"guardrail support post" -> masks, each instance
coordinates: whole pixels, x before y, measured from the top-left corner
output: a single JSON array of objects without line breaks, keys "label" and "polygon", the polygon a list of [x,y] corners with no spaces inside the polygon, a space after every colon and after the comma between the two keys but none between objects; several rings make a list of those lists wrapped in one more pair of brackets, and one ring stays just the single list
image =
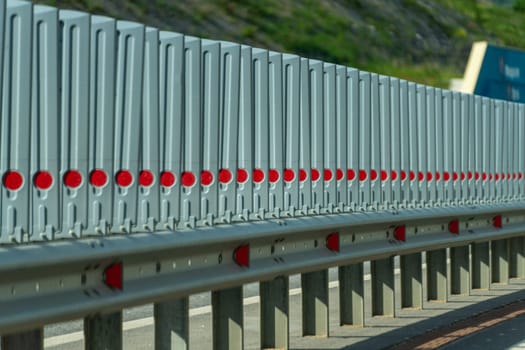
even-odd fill
[{"label": "guardrail support post", "polygon": [[261,314],[261,349],[269,348],[288,349],[289,345],[289,284],[288,277],[279,277],[271,281],[260,282]]},{"label": "guardrail support post", "polygon": [[303,336],[322,336],[327,337],[329,333],[328,297],[328,270],[319,271],[302,274],[301,278],[302,290],[302,309],[303,331]]},{"label": "guardrail support post", "polygon": [[472,259],[472,289],[484,289],[488,290],[490,287],[490,252],[489,242],[482,242],[480,243],[474,243],[471,245]]},{"label": "guardrail support post", "polygon": [[212,306],[213,328],[213,350],[243,350],[243,344],[243,286],[212,292]]},{"label": "guardrail support post", "polygon": [[505,239],[499,240],[491,241],[492,260],[492,283],[498,283],[507,284],[509,280],[509,240]]},{"label": "guardrail support post", "polygon": [[122,350],[122,311],[110,314],[103,314],[87,317],[84,320],[84,327],[85,349],[88,350],[97,350],[101,349],[110,350]]},{"label": "guardrail support post", "polygon": [[519,278],[521,279],[525,278],[525,241],[524,237],[519,237],[511,240],[511,246],[510,244],[511,254],[511,270],[510,277],[515,278]]},{"label": "guardrail support post", "polygon": [[394,258],[387,258],[381,260],[371,261],[371,276],[372,316],[388,316],[395,317],[394,270]]},{"label": "guardrail support post", "polygon": [[351,265],[343,266],[339,267],[340,318],[340,325],[364,326],[364,322],[365,318],[364,313],[364,285],[363,262]]},{"label": "guardrail support post", "polygon": [[5,335],[1,337],[1,350],[38,350],[43,349],[43,329],[35,329],[35,330],[12,334]]},{"label": "guardrail support post", "polygon": [[159,303],[154,304],[155,336],[155,350],[169,350],[171,349],[184,350],[189,349],[189,299],[185,297],[176,300]]},{"label": "guardrail support post", "polygon": [[438,301],[447,302],[447,260],[446,249],[440,249],[438,250],[426,252],[427,285],[427,301]]},{"label": "guardrail support post", "polygon": [[452,294],[461,295],[467,295],[470,293],[469,258],[469,246],[462,246],[460,247],[450,247],[450,253],[451,285],[450,289]]},{"label": "guardrail support post", "polygon": [[403,255],[400,257],[401,289],[401,308],[410,308],[421,309],[423,306],[422,272],[422,258],[421,253],[413,253],[415,254]]}]

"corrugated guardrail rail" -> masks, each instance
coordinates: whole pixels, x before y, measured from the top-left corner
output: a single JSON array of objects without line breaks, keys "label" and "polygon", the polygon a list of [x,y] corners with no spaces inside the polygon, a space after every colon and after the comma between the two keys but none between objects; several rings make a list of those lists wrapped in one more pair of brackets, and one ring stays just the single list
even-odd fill
[{"label": "corrugated guardrail rail", "polygon": [[[524,241],[525,207],[525,105],[443,90],[338,65],[228,42],[208,40],[158,30],[141,24],[11,0],[0,2],[1,35],[0,200],[0,331],[4,350],[41,347],[44,324],[84,317],[86,348],[121,348],[121,309],[135,305],[155,302],[155,341],[157,349],[188,346],[188,295],[213,289],[214,349],[243,348],[242,283],[261,281],[261,348],[288,348],[288,274],[302,273],[304,335],[328,335],[328,266],[339,266],[341,324],[364,325],[363,261],[372,261],[372,315],[394,315],[394,279],[393,256],[400,255],[402,307],[422,307],[424,286],[429,300],[447,300],[447,278],[452,294],[466,294],[473,288],[489,288],[491,282],[506,282],[511,277],[525,277]],[[422,286],[422,252],[426,252],[428,285]],[[447,250],[450,257],[450,271],[447,275]]]}]

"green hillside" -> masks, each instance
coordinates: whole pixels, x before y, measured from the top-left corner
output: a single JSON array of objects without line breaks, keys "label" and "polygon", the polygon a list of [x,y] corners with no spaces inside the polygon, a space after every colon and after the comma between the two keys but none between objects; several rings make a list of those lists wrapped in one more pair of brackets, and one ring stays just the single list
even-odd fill
[{"label": "green hillside", "polygon": [[303,0],[192,0],[185,1],[169,0],[36,0],[35,3],[43,3],[64,8],[74,8],[124,19],[135,20],[160,28],[213,39],[229,40],[343,64],[441,87],[447,87],[449,78],[462,76],[472,41],[487,40],[491,42],[525,49],[525,0],[501,0],[492,2],[481,0],[327,0],[323,1]]}]

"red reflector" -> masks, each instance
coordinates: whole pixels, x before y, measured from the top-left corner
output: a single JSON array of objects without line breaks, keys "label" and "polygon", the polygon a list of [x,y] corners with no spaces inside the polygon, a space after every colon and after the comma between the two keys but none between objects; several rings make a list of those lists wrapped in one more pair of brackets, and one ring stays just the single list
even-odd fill
[{"label": "red reflector", "polygon": [[239,266],[244,267],[249,267],[249,246],[247,243],[246,245],[242,245],[236,248],[233,253],[233,259]]},{"label": "red reflector", "polygon": [[160,175],[160,184],[164,187],[171,187],[175,184],[175,180],[176,180],[175,176],[172,172],[168,171],[163,171]]},{"label": "red reflector", "polygon": [[468,174],[468,179],[471,180],[472,180],[474,175],[473,175],[472,171],[469,171]]},{"label": "red reflector", "polygon": [[453,181],[458,181],[459,177],[459,176],[457,172],[453,172],[452,178],[453,176]]},{"label": "red reflector", "polygon": [[506,174],[504,173],[501,174],[501,179],[504,180],[506,179]]},{"label": "red reflector", "polygon": [[326,247],[330,250],[335,252],[339,252],[340,251],[339,238],[339,233],[335,232],[337,233],[332,233],[327,236],[326,241]]},{"label": "red reflector", "polygon": [[394,232],[393,234],[395,239],[401,241],[405,241],[406,239],[406,229],[405,225],[401,225],[403,226],[399,226],[395,227]]},{"label": "red reflector", "polygon": [[132,184],[133,180],[133,175],[127,170],[120,170],[116,175],[115,180],[118,186],[123,187],[128,187]]},{"label": "red reflector", "polygon": [[495,175],[495,181],[499,181],[499,175],[497,172]]},{"label": "red reflector", "polygon": [[433,176],[432,172],[427,172],[427,181],[432,181],[433,177]]},{"label": "red reflector", "polygon": [[90,177],[90,182],[92,186],[97,187],[102,187],[106,185],[108,181],[108,177],[105,171],[101,169],[95,169],[91,172]]},{"label": "red reflector", "polygon": [[497,228],[502,228],[502,216],[500,215],[495,215],[497,216],[493,217],[493,226]]},{"label": "red reflector", "polygon": [[290,182],[294,181],[295,177],[295,173],[293,169],[286,168],[285,170],[284,168],[283,177],[285,182]]},{"label": "red reflector", "polygon": [[23,176],[17,171],[8,171],[4,176],[3,181],[4,187],[12,191],[19,190],[23,185],[24,179],[23,181]]},{"label": "red reflector", "polygon": [[342,169],[337,169],[336,172],[336,177],[337,181],[339,181],[343,180],[344,176],[344,173]]},{"label": "red reflector", "polygon": [[318,181],[320,177],[320,173],[317,169],[313,168],[311,170],[311,175],[312,181]]},{"label": "red reflector", "polygon": [[489,179],[491,182],[494,178],[493,174],[491,172],[489,175]]},{"label": "red reflector", "polygon": [[81,186],[83,180],[82,175],[78,170],[70,170],[65,173],[63,181],[64,181],[65,186],[69,187],[70,188],[77,188]]},{"label": "red reflector", "polygon": [[459,234],[459,220],[455,219],[455,220],[450,221],[448,227],[449,228],[449,232],[453,234]]},{"label": "red reflector", "polygon": [[365,181],[367,177],[367,174],[365,170],[359,170],[359,181]]},{"label": "red reflector", "polygon": [[416,177],[415,172],[411,170],[409,173],[409,175],[410,181],[414,181]]},{"label": "red reflector", "polygon": [[418,174],[418,181],[420,182],[424,181],[425,177],[423,172],[421,171],[419,171]]},{"label": "red reflector", "polygon": [[148,170],[142,170],[139,174],[139,184],[144,187],[149,187],[153,184],[154,180],[154,176],[152,172]]},{"label": "red reflector", "polygon": [[299,172],[299,178],[300,182],[303,182],[307,180],[308,176],[307,171],[304,169],[300,169]]},{"label": "red reflector", "polygon": [[50,188],[52,186],[53,182],[53,178],[50,172],[46,171],[40,171],[35,174],[34,179],[34,183],[35,187],[41,190],[46,190]]},{"label": "red reflector", "polygon": [[484,171],[482,174],[482,181],[486,181],[488,177],[486,173]]},{"label": "red reflector", "polygon": [[271,183],[275,183],[279,180],[280,176],[278,170],[276,169],[270,169],[269,172],[269,182]]},{"label": "red reflector", "polygon": [[443,173],[443,177],[444,181],[450,181],[450,173],[446,171]]},{"label": "red reflector", "polygon": [[200,179],[201,185],[206,186],[208,186],[212,184],[214,179],[213,173],[211,171],[207,170],[203,170],[202,172],[201,170],[201,177]]},{"label": "red reflector", "polygon": [[370,172],[371,181],[376,181],[378,178],[378,173],[375,169],[371,169]]},{"label": "red reflector", "polygon": [[[242,168],[239,168],[237,171],[237,177],[236,181],[239,183],[243,184],[244,183],[247,181],[249,176],[248,171]],[[263,177],[264,179],[264,176]]]},{"label": "red reflector", "polygon": [[190,187],[196,184],[196,178],[195,176],[192,172],[186,171],[181,174],[181,184],[186,187]]},{"label": "red reflector", "polygon": [[227,169],[220,169],[218,175],[219,182],[223,184],[227,184],[230,183],[233,177],[231,171]]},{"label": "red reflector", "polygon": [[324,181],[331,181],[333,177],[333,174],[331,170],[325,168],[323,174]]},{"label": "red reflector", "polygon": [[398,176],[396,171],[394,170],[392,170],[391,173],[391,177],[392,181],[393,181],[397,180],[397,176]]},{"label": "red reflector", "polygon": [[439,181],[441,179],[441,175],[440,172],[436,172],[435,175],[436,181]]},{"label": "red reflector", "polygon": [[518,178],[521,180],[523,177],[523,173],[519,172],[518,174]]},{"label": "red reflector", "polygon": [[263,170],[256,168],[258,169],[254,169],[253,174],[253,179],[254,183],[260,183],[264,181],[265,175]]},{"label": "red reflector", "polygon": [[480,178],[480,176],[479,172],[475,172],[475,179],[477,182]]},{"label": "red reflector", "polygon": [[350,181],[354,180],[356,178],[356,174],[354,170],[352,169],[347,169],[347,180]]},{"label": "red reflector", "polygon": [[466,175],[465,172],[461,172],[461,181],[464,181],[466,179]]},{"label": "red reflector", "polygon": [[110,288],[122,290],[123,284],[123,267],[122,262],[118,262],[109,266],[104,270],[103,279],[105,284]]},{"label": "red reflector", "polygon": [[405,170],[402,170],[401,173],[401,181],[405,181],[407,178],[407,174]]},{"label": "red reflector", "polygon": [[385,170],[381,170],[381,181],[386,181],[388,178],[388,172]]}]

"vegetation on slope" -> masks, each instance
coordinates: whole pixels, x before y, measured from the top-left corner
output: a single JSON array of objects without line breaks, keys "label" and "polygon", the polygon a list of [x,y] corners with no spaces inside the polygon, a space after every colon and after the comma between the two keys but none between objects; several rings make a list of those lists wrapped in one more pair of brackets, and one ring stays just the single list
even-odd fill
[{"label": "vegetation on slope", "polygon": [[478,40],[487,40],[494,43],[525,49],[525,0],[498,0],[511,5],[504,5],[484,0],[283,0],[194,0],[188,1],[166,0],[35,0],[35,2],[49,4],[63,8],[74,8],[124,19],[140,21],[159,28],[208,38],[234,41],[356,67],[441,87],[447,87],[449,78],[462,75],[472,42]]}]

